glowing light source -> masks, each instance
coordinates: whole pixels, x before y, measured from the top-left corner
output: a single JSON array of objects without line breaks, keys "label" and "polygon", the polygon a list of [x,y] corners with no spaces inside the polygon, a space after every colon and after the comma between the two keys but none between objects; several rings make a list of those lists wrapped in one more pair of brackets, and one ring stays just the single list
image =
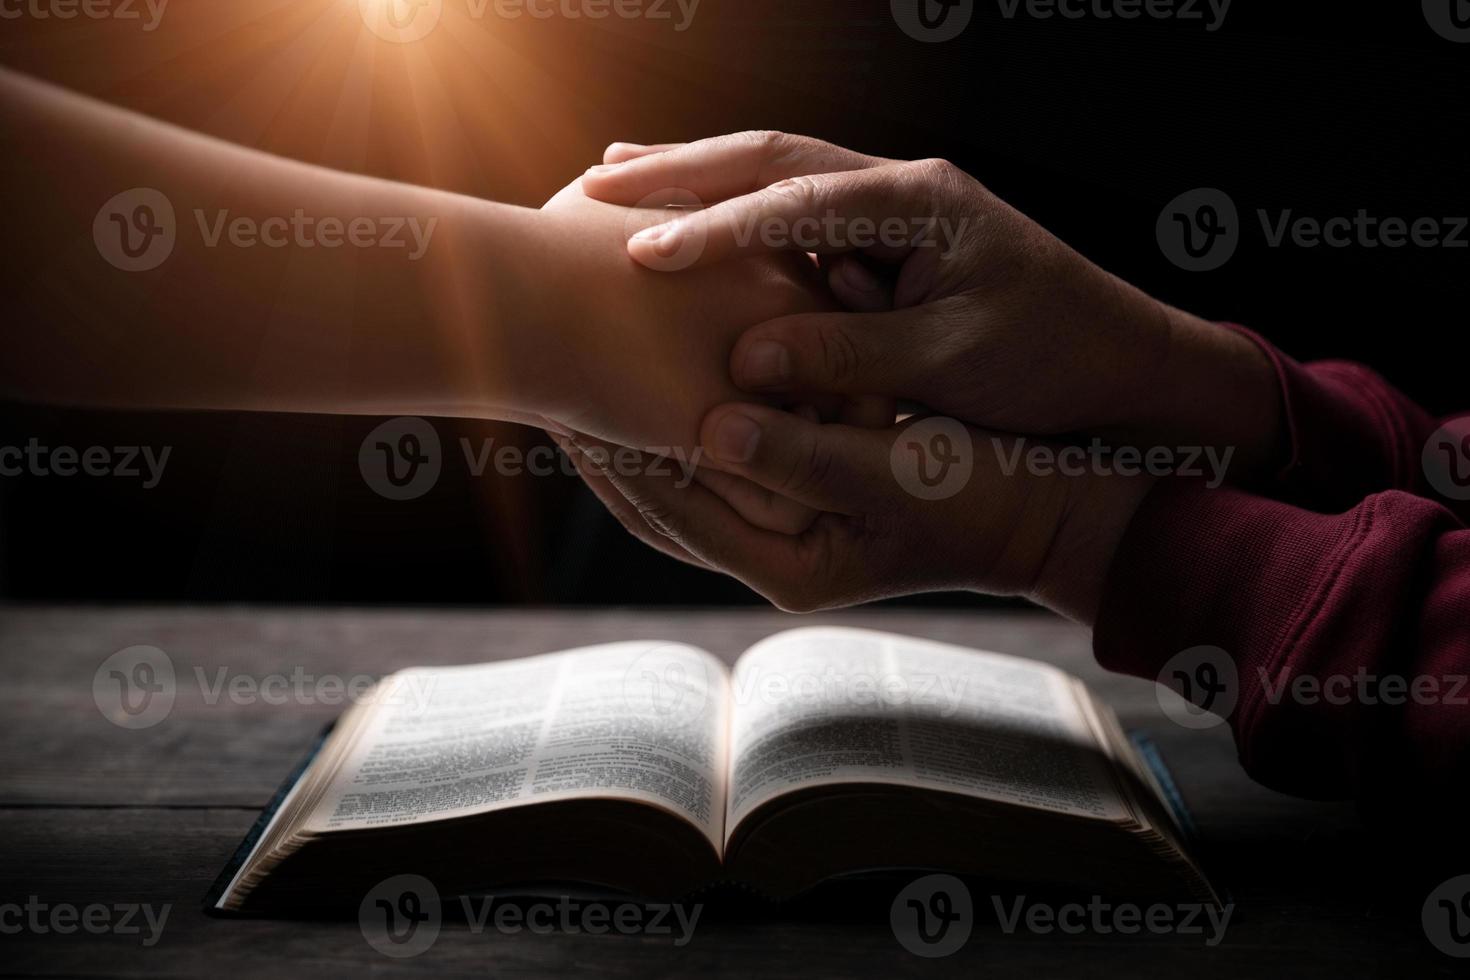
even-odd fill
[{"label": "glowing light source", "polygon": [[381,39],[394,43],[411,43],[425,38],[439,25],[443,14],[444,0],[357,0],[358,8],[364,22],[371,31]]}]

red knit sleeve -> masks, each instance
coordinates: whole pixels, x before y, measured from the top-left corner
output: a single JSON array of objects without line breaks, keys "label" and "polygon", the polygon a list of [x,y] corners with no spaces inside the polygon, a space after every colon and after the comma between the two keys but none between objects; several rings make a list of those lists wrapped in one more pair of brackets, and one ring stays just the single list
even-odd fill
[{"label": "red knit sleeve", "polygon": [[1457,419],[1437,419],[1367,367],[1342,360],[1300,364],[1245,327],[1224,325],[1256,343],[1273,364],[1280,383],[1288,441],[1288,460],[1272,482],[1258,487],[1263,493],[1327,513],[1353,506],[1371,493],[1397,489],[1436,500],[1470,521],[1470,414]]},{"label": "red knit sleeve", "polygon": [[1438,503],[1397,490],[1371,495],[1343,514],[1325,515],[1230,488],[1211,490],[1194,481],[1164,480],[1152,491],[1135,516],[1113,561],[1094,634],[1095,651],[1104,667],[1152,679],[1180,652],[1207,645],[1223,651],[1234,686],[1229,717],[1244,766],[1255,779],[1283,791],[1314,797],[1367,796],[1388,777],[1426,787],[1462,784],[1470,764],[1470,532],[1456,516]]}]

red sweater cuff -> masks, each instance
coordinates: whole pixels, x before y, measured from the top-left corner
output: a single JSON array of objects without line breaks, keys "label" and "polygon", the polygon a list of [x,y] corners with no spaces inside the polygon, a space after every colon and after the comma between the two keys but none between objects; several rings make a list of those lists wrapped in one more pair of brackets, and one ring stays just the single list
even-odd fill
[{"label": "red sweater cuff", "polygon": [[1221,324],[1255,343],[1272,364],[1279,381],[1287,443],[1286,460],[1270,485],[1259,487],[1262,491],[1320,511],[1348,509],[1369,494],[1391,489],[1417,490],[1421,482],[1418,466],[1424,439],[1434,427],[1433,418],[1365,366],[1347,361],[1325,361],[1304,365],[1292,359],[1250,329],[1234,324]]},{"label": "red sweater cuff", "polygon": [[1112,562],[1094,630],[1094,649],[1102,667],[1153,680],[1172,656],[1196,646],[1217,646],[1231,654],[1240,673],[1255,675],[1257,668],[1270,668],[1289,626],[1324,588],[1324,580],[1354,539],[1357,521],[1349,517],[1319,515],[1227,487],[1212,490],[1193,480],[1161,479],[1137,510]]},{"label": "red sweater cuff", "polygon": [[1195,481],[1161,480],[1138,509],[1114,557],[1093,633],[1098,662],[1112,670],[1156,680],[1173,656],[1202,645],[1221,648],[1234,668],[1234,707],[1227,712],[1246,771],[1267,786],[1316,798],[1375,794],[1395,771],[1419,771],[1425,784],[1453,785],[1463,777],[1467,732],[1453,703],[1394,705],[1382,698],[1312,699],[1282,695],[1294,681],[1356,683],[1356,679],[1423,678],[1446,684],[1470,670],[1462,612],[1470,589],[1470,537],[1451,513],[1433,502],[1397,491],[1370,496],[1346,513],[1325,516],[1229,488],[1210,490]]}]

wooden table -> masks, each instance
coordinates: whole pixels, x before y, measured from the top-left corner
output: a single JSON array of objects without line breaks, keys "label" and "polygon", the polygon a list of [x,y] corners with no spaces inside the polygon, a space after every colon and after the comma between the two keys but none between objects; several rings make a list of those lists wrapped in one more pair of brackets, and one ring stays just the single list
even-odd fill
[{"label": "wooden table", "polygon": [[[1420,927],[1418,903],[1384,896],[1365,869],[1392,853],[1365,836],[1351,807],[1295,801],[1253,785],[1239,769],[1227,730],[1182,730],[1159,711],[1151,683],[1106,675],[1093,664],[1085,631],[1044,614],[990,614],[883,610],[799,619],[769,612],[409,612],[43,608],[0,608],[0,833],[0,903],[91,904],[172,904],[160,941],[146,949],[139,935],[39,932],[0,933],[0,973],[7,975],[292,975],[568,973],[583,968],[616,975],[797,977],[904,974],[1047,978],[1056,976],[1327,977],[1456,975],[1466,965],[1433,949]],[[286,773],[339,706],[210,696],[221,667],[227,677],[381,674],[402,666],[481,662],[612,640],[640,638],[688,641],[731,659],[752,642],[781,628],[818,622],[868,626],[1044,659],[1080,675],[1116,707],[1126,724],[1153,734],[1195,814],[1208,863],[1236,905],[1224,943],[1208,949],[1198,936],[1002,933],[984,905],[970,943],[947,959],[921,959],[902,949],[887,926],[887,907],[868,915],[707,916],[683,949],[660,937],[479,933],[448,923],[430,951],[410,960],[389,960],[367,945],[356,922],[225,921],[204,915],[199,904],[212,880]],[[177,700],[165,721],[145,730],[124,730],[104,719],[93,698],[93,675],[107,655],[140,643],[167,651],[180,675]]]}]

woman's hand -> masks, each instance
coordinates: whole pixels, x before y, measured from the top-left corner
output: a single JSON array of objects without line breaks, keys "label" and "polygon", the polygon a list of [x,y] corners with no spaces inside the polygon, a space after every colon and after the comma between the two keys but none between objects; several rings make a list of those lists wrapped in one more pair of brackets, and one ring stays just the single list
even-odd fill
[{"label": "woman's hand", "polygon": [[[667,210],[620,208],[586,198],[576,181],[544,206],[539,234],[547,314],[537,327],[553,350],[534,401],[550,432],[565,434],[574,430],[641,451],[651,466],[653,457],[675,457],[675,471],[686,478],[694,465],[704,463],[698,441],[700,419],[716,404],[744,396],[729,377],[728,362],[737,337],[754,323],[795,312],[829,310],[835,306],[817,269],[805,254],[757,256],[679,277],[662,276],[633,262],[625,252],[628,237],[667,218]],[[732,499],[741,517],[757,528],[797,534],[809,526],[816,512],[799,503],[736,479]],[[891,400],[818,398],[826,415],[862,425],[887,425],[895,416]],[[768,396],[770,404],[782,403],[780,396]]]},{"label": "woman's hand", "polygon": [[[630,531],[660,551],[731,574],[785,610],[803,612],[928,591],[961,590],[1024,596],[1088,624],[1096,614],[1108,566],[1134,512],[1154,481],[1148,477],[1108,476],[1037,464],[1033,446],[934,416],[879,430],[818,422],[762,406],[735,403],[714,409],[701,428],[707,461],[719,469],[703,471],[698,484],[680,490],[671,479],[606,466],[613,447],[579,434],[561,440],[593,490]],[[824,512],[800,535],[777,534],[749,526],[735,507],[750,485]]]},{"label": "woman's hand", "polygon": [[735,342],[750,326],[781,316],[835,308],[817,269],[805,255],[758,256],[672,277],[652,272],[629,259],[625,242],[635,233],[668,217],[663,209],[634,210],[590,200],[574,182],[543,208],[533,246],[546,281],[539,286],[543,305],[531,313],[551,357],[536,409],[552,423],[655,454],[694,453],[702,417],[715,405],[744,396],[731,380],[728,365]]},{"label": "woman's hand", "polygon": [[[550,418],[637,447],[694,450],[700,419],[711,406],[740,394],[727,376],[730,351],[741,330],[770,317],[831,308],[825,289],[805,256],[765,256],[675,278],[649,272],[626,256],[627,236],[661,216],[588,200],[575,186],[542,211],[312,166],[212,139],[0,69],[0,178],[15,189],[12,221],[27,229],[26,248],[0,267],[0,287],[13,309],[0,366],[0,396],[68,405],[469,417],[538,422]],[[138,243],[157,260],[135,267],[125,260]]]},{"label": "woman's hand", "polygon": [[1276,377],[1266,357],[1247,338],[1175,310],[1100,269],[950,164],[937,160],[902,162],[870,157],[806,138],[753,132],[669,148],[638,148],[615,143],[606,164],[584,177],[585,192],[602,200],[627,204],[678,187],[711,204],[630,241],[629,254],[654,269],[667,268],[667,256],[685,251],[682,275],[696,275],[731,258],[795,249],[822,254],[832,290],[852,313],[783,316],[747,332],[736,346],[730,364],[735,381],[749,392],[800,397],[812,393],[877,393],[904,398],[979,425],[1013,432],[1098,435],[1118,445],[1233,447],[1242,472],[1271,464],[1278,450],[1280,411]]}]

